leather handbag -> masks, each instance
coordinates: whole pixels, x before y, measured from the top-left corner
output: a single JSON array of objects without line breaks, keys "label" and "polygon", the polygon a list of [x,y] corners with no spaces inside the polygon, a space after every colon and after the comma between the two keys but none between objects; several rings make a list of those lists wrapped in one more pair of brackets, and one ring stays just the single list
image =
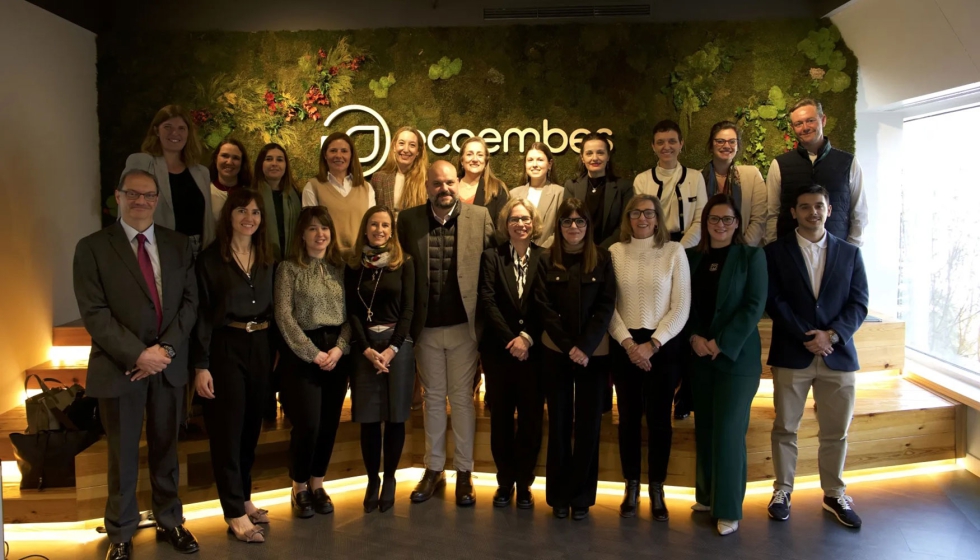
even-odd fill
[{"label": "leather handbag", "polygon": [[11,433],[10,438],[14,448],[14,453],[22,478],[19,488],[41,490],[45,488],[74,487],[76,483],[74,457],[96,442],[101,435],[95,429],[82,431],[51,430],[28,434]]},{"label": "leather handbag", "polygon": [[49,388],[45,381],[60,383],[57,379],[41,379],[37,374],[31,374],[25,380],[25,393],[32,378],[36,380],[42,392],[25,400],[25,404],[28,424],[26,433],[31,434],[38,433],[45,430],[57,430],[63,428],[74,430],[79,429],[64,412],[74,403],[76,394],[85,391],[80,385],[74,384],[70,387],[64,386]]}]

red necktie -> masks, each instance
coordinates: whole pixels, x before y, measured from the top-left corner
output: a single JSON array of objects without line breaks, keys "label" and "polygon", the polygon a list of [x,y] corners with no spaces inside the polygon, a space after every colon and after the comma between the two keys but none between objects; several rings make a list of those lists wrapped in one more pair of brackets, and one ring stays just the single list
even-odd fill
[{"label": "red necktie", "polygon": [[159,331],[162,325],[162,310],[158,292],[157,291],[155,278],[153,269],[149,254],[145,246],[147,240],[143,233],[139,233],[136,237],[138,244],[138,260],[140,269],[149,290],[150,295],[155,308],[157,320],[157,330]]}]

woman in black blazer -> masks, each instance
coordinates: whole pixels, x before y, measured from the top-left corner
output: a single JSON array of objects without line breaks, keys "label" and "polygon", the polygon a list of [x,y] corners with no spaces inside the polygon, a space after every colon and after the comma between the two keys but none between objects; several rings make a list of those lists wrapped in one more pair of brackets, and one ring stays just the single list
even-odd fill
[{"label": "woman in black blazer", "polygon": [[[478,315],[482,316],[485,327],[480,346],[489,400],[493,403],[491,414],[491,450],[497,469],[498,488],[493,498],[494,507],[504,507],[509,504],[517,487],[517,507],[523,509],[533,508],[533,498],[530,490],[542,435],[543,397],[540,388],[538,369],[539,331],[531,313],[532,292],[542,249],[532,242],[541,232],[541,223],[533,204],[524,199],[515,198],[508,201],[499,216],[497,230],[506,234],[508,241],[495,248],[488,249],[482,254]],[[516,433],[514,423],[515,408],[518,416]]]},{"label": "woman in black blazer", "polygon": [[544,382],[549,412],[549,432],[547,462],[547,500],[557,518],[567,517],[571,508],[572,518],[578,521],[585,518],[596,497],[599,457],[599,439],[604,398],[608,385],[608,366],[609,339],[607,330],[615,308],[616,286],[609,252],[594,243],[590,216],[583,201],[572,197],[563,203],[557,213],[556,230],[561,233],[551,248],[550,254],[543,257],[534,292],[536,313],[543,325],[542,344]]},{"label": "woman in black blazer", "polygon": [[582,201],[594,223],[589,224],[590,234],[596,244],[606,249],[619,240],[621,219],[625,205],[634,196],[633,181],[620,178],[615,174],[611,157],[611,143],[605,133],[594,132],[583,137],[579,166],[579,175],[574,179],[566,181],[565,186],[571,196]]},{"label": "woman in black blazer", "polygon": [[466,139],[461,145],[459,163],[457,167],[459,182],[459,199],[464,202],[486,207],[495,225],[501,211],[508,200],[509,192],[505,184],[495,176],[490,165],[488,148],[482,137],[476,136]]}]

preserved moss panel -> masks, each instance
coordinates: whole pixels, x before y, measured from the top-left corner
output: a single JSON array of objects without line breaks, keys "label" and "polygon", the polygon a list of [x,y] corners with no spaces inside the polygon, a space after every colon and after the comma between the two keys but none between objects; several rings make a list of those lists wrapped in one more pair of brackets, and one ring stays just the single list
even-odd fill
[{"label": "preserved moss panel", "polygon": [[[742,159],[766,170],[770,160],[793,144],[786,140],[788,121],[771,94],[774,85],[790,103],[798,96],[811,95],[821,100],[833,123],[829,135],[837,147],[854,151],[857,60],[828,22],[815,19],[765,22],[605,25],[503,26],[468,28],[399,28],[349,31],[165,33],[117,34],[98,38],[98,78],[103,200],[109,197],[128,153],[136,152],[156,109],[175,102],[195,111],[208,144],[230,134],[244,141],[252,157],[269,138],[287,146],[295,174],[301,184],[315,172],[320,136],[359,124],[377,124],[368,114],[351,112],[340,117],[328,131],[322,124],[332,111],[350,104],[367,105],[382,115],[392,132],[401,125],[413,124],[426,133],[435,130],[532,128],[541,133],[543,123],[564,130],[610,128],[613,132],[615,165],[620,175],[632,176],[655,164],[650,146],[652,125],[665,117],[680,121],[687,132],[682,160],[687,166],[702,167],[709,159],[705,138],[713,122],[736,118],[754,139]],[[519,183],[524,159],[513,145],[509,153],[493,156],[493,167],[509,186]],[[561,182],[574,175],[578,155],[568,149],[557,157],[557,173]],[[362,156],[374,148],[370,133],[355,137]],[[455,151],[430,157],[456,158]]]}]

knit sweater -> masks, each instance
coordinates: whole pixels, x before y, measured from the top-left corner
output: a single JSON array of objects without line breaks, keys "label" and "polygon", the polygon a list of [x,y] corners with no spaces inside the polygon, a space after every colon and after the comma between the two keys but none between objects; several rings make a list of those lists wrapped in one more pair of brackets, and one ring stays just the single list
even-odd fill
[{"label": "knit sweater", "polygon": [[660,248],[653,247],[654,237],[645,239],[632,239],[630,243],[617,242],[610,249],[617,287],[617,299],[616,308],[609,329],[610,335],[621,344],[631,336],[628,329],[652,329],[656,331],[653,337],[663,345],[681,332],[688,320],[691,302],[691,290],[689,266],[682,244],[670,241]]}]

